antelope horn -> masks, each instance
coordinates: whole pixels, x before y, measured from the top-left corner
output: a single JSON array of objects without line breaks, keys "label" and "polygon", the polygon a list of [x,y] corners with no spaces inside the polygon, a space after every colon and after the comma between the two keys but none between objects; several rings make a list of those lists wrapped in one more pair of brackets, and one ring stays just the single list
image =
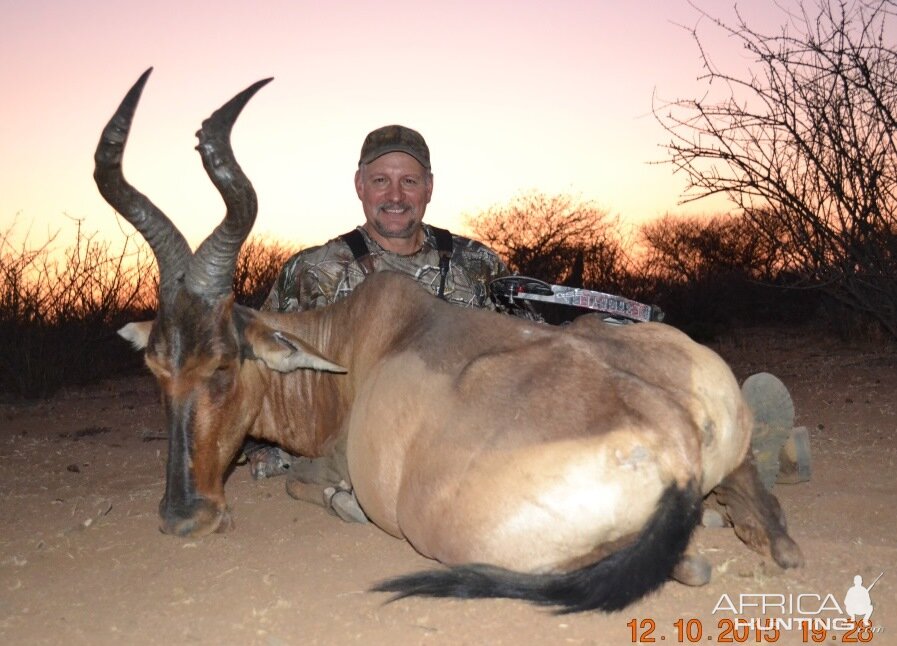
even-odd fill
[{"label": "antelope horn", "polygon": [[122,169],[122,158],[136,108],[144,86],[152,70],[148,68],[129,91],[104,129],[94,157],[95,163],[94,178],[101,194],[110,205],[137,229],[153,250],[159,267],[160,279],[160,299],[163,303],[168,301],[192,254],[189,246],[184,237],[164,213],[160,210],[145,196],[130,185],[124,177]]},{"label": "antelope horn", "polygon": [[230,293],[238,254],[254,223],[258,208],[256,194],[250,182],[235,159],[230,140],[233,124],[248,101],[259,89],[272,80],[268,78],[255,83],[240,93],[212,114],[203,124],[197,135],[200,143],[197,147],[207,173],[222,197],[227,208],[225,218],[199,247],[187,270],[186,287],[193,293],[211,299],[223,297]]}]

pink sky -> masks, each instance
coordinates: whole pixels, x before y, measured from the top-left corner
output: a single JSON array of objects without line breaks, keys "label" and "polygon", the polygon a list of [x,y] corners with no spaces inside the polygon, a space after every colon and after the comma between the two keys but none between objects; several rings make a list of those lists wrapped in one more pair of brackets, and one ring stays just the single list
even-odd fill
[{"label": "pink sky", "polygon": [[[0,0],[0,83],[4,89],[0,167],[0,232],[17,220],[17,233],[30,229],[35,242],[51,231],[72,229],[64,215],[84,219],[84,229],[118,237],[113,211],[100,199],[92,180],[92,155],[101,128],[129,86],[147,66],[155,66],[139,108],[124,162],[127,178],[170,216],[195,246],[223,216],[223,208],[193,148],[199,122],[227,98],[259,78],[276,77],[250,103],[234,130],[234,151],[259,193],[260,211],[255,231],[304,244],[321,242],[362,222],[362,213],[351,183],[364,134],[386,123],[401,123],[420,130],[430,144],[436,183],[427,221],[462,231],[463,217],[531,189],[577,194],[627,219],[639,220],[684,210],[676,206],[685,179],[673,176],[670,167],[649,165],[665,156],[659,145],[668,139],[650,114],[653,91],[665,98],[693,95],[700,70],[697,52],[688,34],[674,23],[696,25],[697,13],[683,0],[636,0],[529,2],[277,1],[235,2],[83,0],[79,2]],[[738,66],[745,62],[706,26],[707,40]],[[747,15],[777,12],[772,0],[739,3]],[[691,212],[720,210],[723,202],[688,207]],[[714,7],[721,3],[697,0],[701,6]]]}]

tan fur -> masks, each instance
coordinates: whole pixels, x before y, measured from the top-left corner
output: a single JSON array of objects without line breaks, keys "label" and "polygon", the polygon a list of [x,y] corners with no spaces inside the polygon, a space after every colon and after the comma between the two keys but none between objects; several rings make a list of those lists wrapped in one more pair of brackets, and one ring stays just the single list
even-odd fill
[{"label": "tan fur", "polygon": [[[540,592],[518,581],[512,594],[498,581],[517,581],[519,574],[488,574],[489,590],[474,584],[476,594],[520,595],[572,609],[614,609],[653,589],[673,571],[697,518],[697,483],[705,493],[716,487],[739,536],[788,567],[801,562],[799,549],[785,532],[777,502],[764,491],[751,461],[745,459],[752,422],[730,369],[716,355],[671,328],[656,323],[612,328],[588,316],[565,328],[543,326],[489,312],[460,309],[434,298],[409,277],[385,272],[372,275],[345,300],[322,310],[284,315],[254,312],[235,305],[230,288],[240,247],[249,234],[258,209],[254,190],[232,155],[229,132],[248,99],[269,80],[253,84],[215,112],[197,132],[204,165],[226,204],[226,218],[194,252],[172,222],[124,179],[121,163],[124,145],[149,69],[131,88],[102,133],[96,152],[94,178],[103,197],[139,230],[153,250],[159,264],[159,316],[154,322],[125,326],[120,334],[145,351],[146,363],[159,381],[169,440],[165,491],[159,506],[162,532],[193,537],[233,527],[224,492],[224,477],[247,434],[272,441],[303,457],[326,456],[316,473],[352,482],[363,510],[385,531],[408,540],[422,553],[450,564],[473,563],[501,566],[519,573],[552,573],[583,567],[639,537],[635,550],[588,569],[588,582],[540,578]],[[418,581],[458,581],[483,575],[482,569],[468,569]],[[413,592],[402,580],[378,589]],[[628,578],[640,579],[626,594],[615,595]]]},{"label": "tan fur", "polygon": [[[223,475],[245,434],[267,439],[305,456],[338,455],[337,468],[353,485],[365,513],[386,532],[409,540],[419,552],[447,563],[483,562],[529,572],[553,572],[598,555],[602,547],[637,533],[654,510],[664,488],[696,480],[707,493],[743,461],[749,441],[750,419],[731,371],[717,355],[661,323],[611,327],[593,317],[583,317],[562,329],[486,312],[459,309],[432,298],[406,277],[385,273],[370,277],[348,300],[323,310],[285,315],[251,313],[241,340],[257,360],[243,361],[227,392],[213,395],[212,380],[221,381],[220,360],[189,356],[172,378],[163,358],[147,357],[169,398],[196,397],[193,467],[198,493],[224,509]],[[308,369],[281,373],[283,357],[277,338],[292,339],[291,345],[348,369],[346,376]]]},{"label": "tan fur", "polygon": [[[294,336],[349,370],[345,376],[303,370],[285,374],[261,370],[253,361],[240,373],[245,394],[239,408],[252,421],[247,431],[304,455],[317,456],[333,451],[340,437],[347,438],[346,472],[367,515],[388,533],[408,539],[420,552],[448,563],[484,562],[531,571],[551,571],[595,551],[596,547],[636,532],[651,514],[664,488],[697,478],[707,492],[744,459],[750,430],[734,376],[717,356],[671,328],[658,324],[613,327],[587,318],[568,328],[552,328],[485,312],[456,309],[431,298],[404,277],[386,274],[370,278],[350,301],[325,310],[289,315],[260,314],[251,325],[264,325]],[[243,435],[231,422],[227,434]]]},{"label": "tan fur", "polygon": [[736,380],[720,358],[669,327],[657,324],[620,327],[585,321],[569,328],[551,328],[487,313],[446,310],[433,301],[440,316],[436,334],[424,333],[399,354],[387,354],[366,377],[353,405],[348,430],[349,469],[359,499],[367,514],[390,534],[405,537],[424,554],[449,563],[483,562],[536,572],[555,570],[605,544],[637,531],[652,512],[665,486],[697,478],[706,493],[741,462],[748,446],[749,430]]}]

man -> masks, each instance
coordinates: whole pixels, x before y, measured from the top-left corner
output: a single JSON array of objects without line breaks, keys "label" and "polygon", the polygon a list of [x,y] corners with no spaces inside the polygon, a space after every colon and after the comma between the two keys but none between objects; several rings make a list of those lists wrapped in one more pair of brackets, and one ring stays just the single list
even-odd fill
[{"label": "man", "polygon": [[507,268],[497,255],[483,244],[422,223],[433,189],[433,178],[428,147],[420,133],[402,126],[392,125],[372,131],[364,141],[355,178],[355,187],[365,215],[365,223],[351,232],[319,246],[301,251],[288,260],[281,272],[264,307],[269,310],[288,311],[312,309],[330,304],[346,296],[359,285],[370,272],[385,270],[398,271],[412,276],[434,294],[460,306],[494,308],[488,294],[488,284],[494,278],[508,274]]},{"label": "man", "polygon": [[[363,225],[322,245],[301,251],[290,258],[281,271],[263,309],[284,312],[312,309],[328,305],[347,296],[372,272],[391,270],[410,275],[436,296],[461,306],[495,309],[487,288],[491,280],[509,273],[506,266],[494,252],[481,243],[423,223],[423,219],[433,191],[433,177],[428,146],[419,132],[400,125],[389,125],[373,131],[364,139],[354,183],[365,217]],[[323,480],[339,480],[340,468],[327,460],[298,460],[274,446],[249,440],[244,447],[254,478],[260,479],[290,472],[315,470]],[[350,487],[330,487],[325,503],[342,517],[345,513],[331,499],[343,500]],[[357,516],[349,500],[349,520],[363,520]],[[290,493],[299,496],[293,488]]]}]

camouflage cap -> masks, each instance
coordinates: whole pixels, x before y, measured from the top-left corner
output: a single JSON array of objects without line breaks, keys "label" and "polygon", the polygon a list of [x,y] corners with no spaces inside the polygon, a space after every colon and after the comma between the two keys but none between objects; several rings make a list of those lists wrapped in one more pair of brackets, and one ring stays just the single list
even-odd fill
[{"label": "camouflage cap", "polygon": [[392,152],[403,152],[412,156],[427,170],[431,170],[429,150],[424,138],[416,131],[400,125],[389,125],[377,129],[368,134],[364,141],[361,151],[359,162],[359,166],[370,162],[385,154]]}]

